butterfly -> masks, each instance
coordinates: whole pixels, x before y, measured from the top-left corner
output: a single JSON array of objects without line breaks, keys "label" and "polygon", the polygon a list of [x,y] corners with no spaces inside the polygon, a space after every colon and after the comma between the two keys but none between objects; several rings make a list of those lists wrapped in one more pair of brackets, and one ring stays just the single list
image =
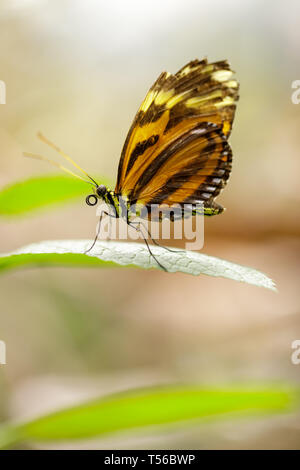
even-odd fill
[{"label": "butterfly", "polygon": [[[238,98],[239,85],[227,60],[210,63],[205,59],[191,61],[174,74],[163,72],[151,87],[136,114],[125,141],[119,162],[116,186],[114,190],[110,190],[104,184],[99,184],[75,163],[72,159],[40,134],[41,139],[55,149],[85,175],[93,187],[93,193],[86,196],[86,203],[92,207],[102,200],[112,209],[112,213],[105,211],[99,216],[108,215],[118,218],[124,217],[128,225],[134,226],[133,220],[136,216],[149,217],[150,209],[154,204],[160,208],[159,216],[161,220],[167,212],[165,208],[175,204],[181,208],[188,204],[192,207],[190,215],[198,215],[194,205],[202,203],[202,214],[210,216],[219,214],[225,209],[214,200],[224,187],[230,175],[232,164],[232,152],[228,141],[231,131]],[[58,163],[53,163],[74,176],[80,177]],[[151,256],[155,259],[161,268],[165,269],[155,257],[144,237]],[[31,154],[25,155],[47,160],[43,157]],[[137,212],[136,207],[146,208]],[[141,232],[140,225],[134,227]]]}]

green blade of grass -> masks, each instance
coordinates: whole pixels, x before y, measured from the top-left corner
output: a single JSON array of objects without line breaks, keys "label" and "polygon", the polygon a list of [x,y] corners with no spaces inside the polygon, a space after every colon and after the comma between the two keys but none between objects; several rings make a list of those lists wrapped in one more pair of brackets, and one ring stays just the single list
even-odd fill
[{"label": "green blade of grass", "polygon": [[[59,240],[57,241],[45,241],[23,247],[16,251],[6,254],[0,255],[0,271],[25,266],[51,266],[55,265],[68,266],[93,266],[97,267],[126,266],[134,266],[145,269],[158,268],[156,261],[150,256],[145,244],[107,241],[98,241],[92,250],[85,256],[84,252],[92,245],[93,240]],[[276,291],[273,281],[264,274],[254,269],[240,265],[221,259],[196,252],[186,251],[171,252],[161,247],[152,247],[151,249],[158,260],[170,272],[182,272],[187,274],[198,275],[203,274],[216,277],[222,277],[267,288]]]},{"label": "green blade of grass", "polygon": [[[91,186],[80,180],[62,175],[51,175],[32,178],[9,185],[0,190],[0,216],[11,217],[20,216],[41,208],[64,202],[68,202],[80,197],[84,200],[85,196],[91,192]],[[100,184],[108,184],[107,178],[99,178]]]},{"label": "green blade of grass", "polygon": [[263,413],[275,413],[292,410],[296,403],[296,391],[279,387],[249,388],[232,388],[214,389],[191,386],[166,386],[124,392],[88,402],[72,408],[65,409],[15,427],[2,428],[0,435],[2,439],[2,447],[6,446],[11,442],[20,440],[43,441],[50,441],[67,440],[88,438],[114,432],[161,425],[168,425],[203,418],[221,419],[228,414],[247,413],[247,416]]}]

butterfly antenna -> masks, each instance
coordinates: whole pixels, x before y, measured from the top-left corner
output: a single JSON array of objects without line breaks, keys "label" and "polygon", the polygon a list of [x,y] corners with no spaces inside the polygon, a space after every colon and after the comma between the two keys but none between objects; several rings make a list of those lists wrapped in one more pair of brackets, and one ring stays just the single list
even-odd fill
[{"label": "butterfly antenna", "polygon": [[41,141],[45,143],[60,154],[62,157],[68,161],[79,170],[86,176],[97,186],[99,186],[95,180],[86,172],[69,156],[63,152],[60,148],[50,141],[40,132],[38,132],[37,136]]},{"label": "butterfly antenna", "polygon": [[86,180],[80,176],[76,174],[67,168],[53,160],[52,160],[40,155],[26,152],[25,152],[22,154],[26,157],[32,158],[40,160],[45,161],[67,173],[89,184],[92,184],[94,187],[94,184],[89,181]]}]

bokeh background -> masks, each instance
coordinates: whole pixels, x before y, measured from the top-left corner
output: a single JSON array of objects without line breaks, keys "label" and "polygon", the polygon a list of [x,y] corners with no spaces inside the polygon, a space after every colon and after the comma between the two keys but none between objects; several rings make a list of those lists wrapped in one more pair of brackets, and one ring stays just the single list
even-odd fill
[{"label": "bokeh background", "polygon": [[[13,272],[0,278],[0,338],[7,343],[7,365],[0,368],[0,415],[2,420],[22,420],[95,396],[142,385],[176,382],[196,382],[206,384],[300,382],[300,367],[291,363],[291,341],[300,338],[299,283],[300,222],[299,217],[300,125],[300,105],[291,103],[292,81],[300,79],[299,47],[300,41],[300,4],[295,0],[283,2],[248,0],[218,0],[86,1],[2,0],[0,8],[0,77],[7,85],[7,104],[0,107],[0,187],[23,178],[54,172],[46,164],[22,158],[24,149],[57,158],[34,137],[39,129],[65,150],[92,175],[104,175],[115,181],[120,151],[132,119],[147,90],[162,70],[174,72],[189,60],[206,56],[211,60],[229,59],[241,83],[240,98],[231,140],[234,154],[233,172],[229,183],[219,200],[228,209],[224,214],[206,221],[204,253],[261,269],[277,282],[278,293],[222,279],[137,270],[43,269]],[[299,412],[272,418],[230,420],[197,426],[108,437],[96,442],[75,445],[103,448],[300,448],[300,427]],[[25,244],[46,239],[93,238],[96,212],[85,205],[83,193],[82,201],[17,219],[1,220],[1,252],[7,252]]]}]

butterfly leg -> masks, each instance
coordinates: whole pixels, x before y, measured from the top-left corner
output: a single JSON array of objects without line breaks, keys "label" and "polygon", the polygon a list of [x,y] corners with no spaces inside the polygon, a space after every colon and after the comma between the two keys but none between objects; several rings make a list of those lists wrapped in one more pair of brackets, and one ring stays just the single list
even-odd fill
[{"label": "butterfly leg", "polygon": [[146,238],[145,237],[140,227],[135,227],[136,224],[142,224],[139,222],[135,222],[137,223],[131,222],[130,221],[129,226],[130,226],[134,228],[137,232],[141,233],[142,236],[149,252],[150,256],[154,257],[153,258],[156,262],[164,271],[168,272],[166,268],[160,263],[151,250]]},{"label": "butterfly leg", "polygon": [[115,216],[105,211],[102,211],[99,218],[98,228],[95,239],[94,240],[92,244],[89,249],[84,252],[84,254],[87,254],[88,252],[92,250],[92,249],[95,245],[98,239],[100,233],[101,227],[101,222],[104,215],[115,218]]},{"label": "butterfly leg", "polygon": [[153,239],[150,232],[147,228],[143,223],[144,222],[134,222],[134,221],[130,223],[138,225],[136,224],[142,225],[144,229],[145,229],[152,241],[155,245],[165,249],[170,252],[176,253],[180,252],[184,252],[186,250],[174,250],[158,243],[157,240]]}]

